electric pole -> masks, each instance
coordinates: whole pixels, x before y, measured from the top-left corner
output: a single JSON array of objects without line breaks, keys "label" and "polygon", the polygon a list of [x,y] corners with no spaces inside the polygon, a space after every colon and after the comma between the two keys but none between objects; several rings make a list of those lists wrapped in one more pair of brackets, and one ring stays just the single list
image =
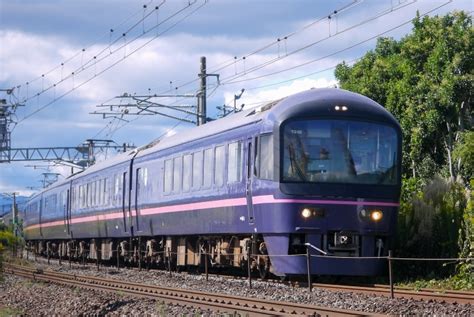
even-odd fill
[{"label": "electric pole", "polygon": [[[160,94],[138,95],[126,93],[120,96],[114,98],[121,99],[121,103],[96,105],[96,107],[101,109],[90,113],[95,114],[102,115],[103,119],[110,118],[126,121],[123,117],[130,116],[160,115],[164,117],[198,125],[198,126],[214,119],[207,117],[207,105],[206,101],[207,87],[207,77],[217,77],[217,85],[219,85],[219,74],[208,74],[206,70],[206,57],[200,57],[200,72],[198,76],[200,80],[200,87],[197,93],[193,94]],[[197,105],[167,105],[163,103],[154,101],[157,98],[171,98],[169,97],[190,98],[197,98]],[[126,102],[122,103],[125,98]],[[193,118],[189,118],[191,115]]]},{"label": "electric pole", "polygon": [[12,218],[13,232],[15,236],[18,236],[19,234],[18,221],[18,211],[16,199],[17,192],[13,192],[11,193],[0,193],[2,195],[8,198],[12,199],[11,212]]},{"label": "electric pole", "polygon": [[202,125],[206,123],[206,118],[205,118],[207,111],[206,106],[206,99],[207,89],[206,85],[207,79],[206,81],[207,76],[206,71],[206,57],[202,56],[200,60],[200,69],[201,71],[199,75],[200,79],[200,89],[198,94],[198,98],[197,121],[197,126]]}]

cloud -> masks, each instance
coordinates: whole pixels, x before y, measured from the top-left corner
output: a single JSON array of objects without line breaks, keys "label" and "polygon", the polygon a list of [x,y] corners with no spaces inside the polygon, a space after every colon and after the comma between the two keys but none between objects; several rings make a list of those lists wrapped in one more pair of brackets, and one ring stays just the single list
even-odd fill
[{"label": "cloud", "polygon": [[[337,81],[333,79],[322,78],[316,79],[306,79],[296,80],[287,85],[284,85],[276,88],[253,92],[244,92],[241,98],[238,102],[238,105],[245,104],[245,108],[251,108],[264,103],[269,102],[283,98],[296,93],[315,88],[337,87]],[[225,93],[226,104],[233,105],[234,94]]]},{"label": "cloud", "polygon": [[[112,98],[126,92],[132,94],[162,93],[170,90],[179,93],[196,93],[198,89],[199,58],[207,56],[207,72],[220,74],[221,84],[216,90],[216,77],[208,77],[208,108],[211,116],[217,116],[215,107],[224,104],[233,105],[233,98],[242,88],[246,89],[239,102],[251,106],[315,87],[332,86],[336,84],[331,67],[342,61],[357,57],[374,47],[375,40],[326,58],[321,58],[390,28],[413,16],[418,8],[422,13],[445,2],[439,1],[420,1],[343,34],[324,39],[330,33],[329,24],[326,20],[276,45],[275,40],[351,1],[326,2],[317,4],[313,1],[279,1],[269,5],[264,1],[212,1],[201,10],[168,33],[151,42],[133,54],[128,55],[151,38],[142,38],[120,50],[121,40],[108,50],[110,28],[134,12],[136,18],[143,16],[142,7],[122,0],[104,3],[90,1],[70,3],[64,0],[47,3],[11,0],[2,4],[0,40],[0,87],[22,86],[14,92],[20,97],[31,96],[61,79],[68,78],[49,91],[28,101],[17,113],[19,120],[74,88],[72,92],[17,126],[12,135],[13,147],[74,146],[91,137],[112,138],[119,142],[130,142],[140,145],[165,134],[177,121],[157,116],[144,117],[132,122],[114,121],[104,129],[105,125],[113,119],[88,114],[103,102],[122,103],[129,101]],[[347,28],[399,2],[407,4],[412,1],[366,1],[352,9],[340,14],[331,24],[331,32]],[[23,168],[23,162],[0,166],[0,185],[15,184],[14,188],[37,182],[39,172]],[[440,15],[453,9],[473,10],[471,1],[456,1],[435,12]],[[163,98],[155,100],[165,104],[196,104],[196,99]],[[183,2],[167,2],[168,8],[158,16],[163,17],[177,9]],[[400,38],[412,28],[408,25],[387,35]],[[295,50],[318,40],[319,43],[291,55],[285,56]],[[183,123],[172,129],[178,131],[192,125]],[[301,64],[315,59],[322,59],[299,68]],[[243,62],[241,57],[255,51]],[[275,43],[260,51],[254,52],[270,43]],[[176,91],[175,87],[190,82]],[[96,62],[88,63],[96,55]],[[58,168],[63,174],[68,169]],[[109,67],[103,74],[99,73]]]}]

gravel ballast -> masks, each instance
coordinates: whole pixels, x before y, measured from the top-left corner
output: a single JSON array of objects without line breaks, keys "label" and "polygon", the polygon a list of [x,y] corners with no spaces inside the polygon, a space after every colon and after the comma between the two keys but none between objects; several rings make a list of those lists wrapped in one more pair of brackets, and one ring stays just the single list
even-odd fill
[{"label": "gravel ballast", "polygon": [[[132,282],[176,288],[190,289],[209,292],[256,298],[260,298],[352,310],[370,313],[397,315],[415,314],[420,315],[447,315],[474,316],[474,306],[467,304],[455,304],[432,301],[425,301],[409,299],[391,299],[387,297],[363,294],[330,291],[316,288],[310,293],[307,288],[297,288],[283,284],[261,281],[253,281],[251,290],[246,280],[210,275],[207,282],[204,275],[183,274],[152,270],[151,271],[121,268],[118,272],[116,268],[106,267],[101,267],[99,272],[94,266],[83,267],[75,263],[72,269],[65,263],[61,266],[54,260],[48,267],[41,258],[40,263],[30,262],[34,267],[82,275],[95,276]],[[163,310],[163,305],[154,300],[122,296],[94,291],[70,290],[63,292],[58,291],[57,298],[65,298],[65,300],[41,300],[47,307],[41,307],[36,301],[39,292],[24,290],[27,284],[37,287],[50,287],[54,290],[66,288],[61,286],[43,284],[39,286],[32,282],[13,282],[19,278],[7,276],[5,284],[6,291],[25,295],[23,299],[12,302],[9,295],[0,294],[0,306],[5,306],[19,308],[27,314],[36,310],[30,310],[29,306],[47,309],[54,313],[59,309],[58,314],[62,315],[60,311],[65,311],[69,314],[78,315],[82,312],[87,315],[102,315],[110,313],[124,315],[146,312],[150,314],[161,314],[157,307]],[[168,305],[166,315],[195,314],[202,315],[200,312]],[[66,310],[60,302],[70,302]],[[75,310],[82,307],[85,311]],[[206,311],[204,315],[210,314]]]},{"label": "gravel ballast", "polygon": [[[36,282],[21,277],[6,275],[0,285],[0,315],[45,316],[141,316],[149,315],[160,316],[210,316],[212,312],[206,312],[201,310],[183,306],[166,304],[158,300],[146,299],[111,293],[77,288],[48,283]],[[9,310],[4,311],[5,307]]]}]

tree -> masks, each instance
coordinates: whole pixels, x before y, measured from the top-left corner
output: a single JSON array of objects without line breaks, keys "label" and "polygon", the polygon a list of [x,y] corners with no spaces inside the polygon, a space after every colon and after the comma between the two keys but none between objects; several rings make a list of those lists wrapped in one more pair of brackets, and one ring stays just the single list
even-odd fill
[{"label": "tree", "polygon": [[[424,17],[417,16],[413,21],[413,29],[410,34],[399,40],[379,38],[374,50],[369,52],[352,66],[342,63],[336,67],[335,75],[342,88],[360,93],[374,99],[389,110],[399,120],[403,133],[403,183],[396,248],[395,252],[401,256],[414,257],[470,257],[474,251],[474,226],[472,192],[474,169],[473,95],[474,91],[474,32],[470,15],[464,12],[454,12],[444,16]],[[439,272],[443,269],[435,264],[421,266],[406,264],[403,272],[409,274]],[[472,285],[472,260],[458,266],[458,281],[466,281],[465,275],[471,276],[464,285]],[[448,274],[452,272],[455,267],[449,266]],[[445,180],[437,175],[446,176],[450,179]],[[460,186],[459,180],[465,185]]]},{"label": "tree", "polygon": [[473,176],[465,174],[468,170],[455,161],[454,152],[456,145],[465,131],[472,131],[473,115],[472,103],[474,91],[474,34],[471,17],[466,12],[455,12],[442,17],[416,17],[413,21],[413,32],[398,41],[390,38],[380,38],[374,51],[370,51],[358,62],[351,67],[344,63],[337,66],[335,74],[342,88],[357,92],[370,97],[386,107],[399,121],[402,127],[404,141],[403,152],[404,172],[407,177],[431,178],[436,172],[443,169],[453,180],[460,172],[465,180]]}]

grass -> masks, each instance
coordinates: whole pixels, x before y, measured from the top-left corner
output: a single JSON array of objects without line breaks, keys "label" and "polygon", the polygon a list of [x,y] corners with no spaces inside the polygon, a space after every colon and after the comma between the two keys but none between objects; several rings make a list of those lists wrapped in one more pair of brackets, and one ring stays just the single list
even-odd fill
[{"label": "grass", "polygon": [[430,279],[421,278],[404,281],[396,283],[396,286],[408,287],[417,290],[424,288],[436,289],[445,290],[455,290],[474,291],[474,287],[473,278],[468,276],[456,275],[451,277],[442,279],[438,279],[434,278]]},{"label": "grass", "polygon": [[19,316],[23,315],[22,311],[18,309],[15,308],[3,307],[0,306],[0,317],[15,316]]}]

